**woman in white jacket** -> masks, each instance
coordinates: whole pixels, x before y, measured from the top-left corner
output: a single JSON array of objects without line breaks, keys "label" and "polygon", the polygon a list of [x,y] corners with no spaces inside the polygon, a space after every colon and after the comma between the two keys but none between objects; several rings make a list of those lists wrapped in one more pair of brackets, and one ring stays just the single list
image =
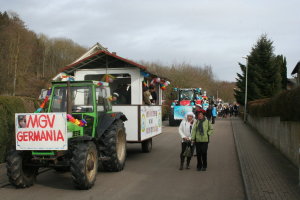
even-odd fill
[{"label": "woman in white jacket", "polygon": [[182,139],[182,148],[180,156],[180,166],[179,170],[182,170],[183,168],[185,157],[184,155],[183,155],[187,147],[190,147],[192,151],[191,152],[191,156],[187,157],[186,169],[189,169],[189,165],[191,160],[191,157],[193,153],[193,148],[191,144],[191,131],[195,123],[195,116],[193,112],[188,112],[185,116],[185,117],[182,121],[179,127],[179,133]]}]

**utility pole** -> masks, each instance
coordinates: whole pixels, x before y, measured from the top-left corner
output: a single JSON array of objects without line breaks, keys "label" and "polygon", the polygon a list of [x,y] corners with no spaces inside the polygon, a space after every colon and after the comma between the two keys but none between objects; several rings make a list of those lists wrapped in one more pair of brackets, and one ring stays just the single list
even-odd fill
[{"label": "utility pole", "polygon": [[246,73],[245,88],[245,98],[244,113],[244,123],[246,123],[247,109],[247,94],[248,90],[247,92],[248,88],[248,62],[246,65]]}]

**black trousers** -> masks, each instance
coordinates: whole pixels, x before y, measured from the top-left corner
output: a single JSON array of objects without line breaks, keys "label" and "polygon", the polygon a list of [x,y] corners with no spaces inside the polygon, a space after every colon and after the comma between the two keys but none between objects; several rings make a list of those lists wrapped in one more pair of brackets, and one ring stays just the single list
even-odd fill
[{"label": "black trousers", "polygon": [[212,118],[212,124],[216,123],[215,122],[216,117],[214,115]]},{"label": "black trousers", "polygon": [[[192,150],[191,156],[193,156],[194,148],[195,147],[191,145],[191,142],[182,142],[182,147],[180,155],[181,163],[185,162],[184,161],[184,157],[185,158],[183,155],[183,154],[188,146],[191,147],[191,152]],[[191,159],[191,157],[187,157],[187,159],[188,165]]]},{"label": "black trousers", "polygon": [[207,154],[208,146],[208,142],[195,142],[197,157],[197,169],[206,168],[207,168]]}]

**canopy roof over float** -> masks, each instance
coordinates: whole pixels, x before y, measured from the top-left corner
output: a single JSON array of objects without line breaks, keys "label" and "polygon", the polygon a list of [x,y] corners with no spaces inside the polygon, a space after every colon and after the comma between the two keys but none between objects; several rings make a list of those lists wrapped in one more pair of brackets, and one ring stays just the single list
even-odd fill
[{"label": "canopy roof over float", "polygon": [[112,53],[98,43],[97,43],[89,50],[73,62],[62,69],[61,72],[64,72],[70,75],[74,75],[74,71],[78,69],[85,69],[106,68],[118,68],[135,67],[139,68],[144,71],[148,71],[146,67],[142,65],[132,61],[116,55],[116,53],[112,52]]}]

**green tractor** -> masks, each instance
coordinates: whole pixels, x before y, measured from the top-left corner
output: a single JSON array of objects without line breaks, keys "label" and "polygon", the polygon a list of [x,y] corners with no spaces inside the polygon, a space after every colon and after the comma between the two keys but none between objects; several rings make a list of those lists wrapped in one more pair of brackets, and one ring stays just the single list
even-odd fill
[{"label": "green tractor", "polygon": [[[18,188],[23,188],[32,186],[38,173],[39,168],[52,168],[58,171],[70,171],[75,187],[79,189],[88,189],[92,187],[96,179],[97,170],[104,170],[114,172],[120,171],[124,168],[126,157],[126,135],[124,123],[127,119],[123,113],[119,112],[112,112],[112,107],[109,99],[110,93],[108,84],[101,82],[101,86],[95,81],[69,81],[65,82],[52,82],[51,92],[48,93],[49,101],[48,107],[45,109],[45,113],[64,113],[64,116],[71,116],[75,119],[86,122],[85,126],[80,126],[69,120],[65,122],[67,127],[66,142],[67,146],[66,150],[51,150],[47,149],[39,150],[34,149],[28,150],[16,150],[18,145],[9,152],[7,156],[7,173],[10,183]],[[34,141],[36,136],[28,134],[23,137],[23,142]],[[16,141],[22,137],[16,135]],[[16,130],[18,125],[16,118]]]}]

